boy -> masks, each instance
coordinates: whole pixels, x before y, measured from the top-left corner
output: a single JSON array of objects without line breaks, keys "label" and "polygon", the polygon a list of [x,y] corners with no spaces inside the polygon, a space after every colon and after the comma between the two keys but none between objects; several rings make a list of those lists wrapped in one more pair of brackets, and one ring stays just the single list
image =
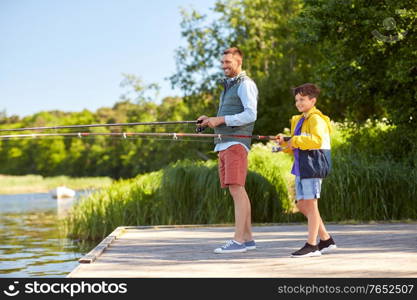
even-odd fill
[{"label": "boy", "polygon": [[[315,84],[307,83],[293,89],[293,94],[295,97],[295,104],[301,115],[293,116],[291,120],[291,138],[287,141],[284,140],[284,136],[280,134],[277,137],[277,142],[283,147],[283,151],[294,155],[294,161],[292,172],[296,177],[295,181],[296,195],[296,205],[300,212],[304,214],[308,220],[308,239],[306,244],[299,250],[293,253],[291,257],[308,257],[319,256],[323,253],[330,251],[336,248],[336,244],[325,228],[318,209],[318,201],[320,195],[322,180],[330,172],[330,138],[331,126],[329,117],[322,114],[315,106],[320,90]],[[316,240],[319,234],[321,241],[317,244]]]}]

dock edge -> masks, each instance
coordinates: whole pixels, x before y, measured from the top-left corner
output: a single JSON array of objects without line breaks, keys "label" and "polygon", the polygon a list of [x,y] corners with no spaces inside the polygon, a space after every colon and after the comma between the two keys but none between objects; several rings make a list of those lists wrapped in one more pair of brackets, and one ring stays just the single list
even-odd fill
[{"label": "dock edge", "polygon": [[78,260],[79,263],[86,264],[93,263],[114,240],[121,236],[124,232],[126,227],[122,226],[121,226],[119,227],[118,227],[104,239],[94,248],[88,253],[82,257]]}]

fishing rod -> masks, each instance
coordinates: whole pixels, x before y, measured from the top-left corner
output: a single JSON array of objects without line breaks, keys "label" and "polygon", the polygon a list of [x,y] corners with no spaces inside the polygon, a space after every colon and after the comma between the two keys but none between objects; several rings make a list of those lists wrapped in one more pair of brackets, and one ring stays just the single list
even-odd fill
[{"label": "fishing rod", "polygon": [[55,137],[76,137],[83,138],[81,137],[100,136],[113,136],[125,138],[139,136],[171,137],[174,141],[182,137],[187,137],[210,138],[217,138],[221,140],[224,138],[233,138],[265,140],[276,140],[276,136],[252,135],[245,135],[223,134],[215,134],[193,133],[157,133],[135,132],[120,132],[116,133],[112,132],[106,133],[82,132],[75,133],[75,132],[69,133],[38,133],[24,134],[4,135],[0,135],[0,139],[28,138]]},{"label": "fishing rod", "polygon": [[77,125],[52,126],[42,127],[30,127],[22,128],[4,129],[0,129],[0,132],[27,131],[32,130],[45,130],[64,129],[87,128],[96,127],[100,127],[123,126],[130,126],[149,125],[153,126],[158,125],[165,125],[188,124],[198,124],[202,122],[195,120],[192,121],[171,121],[149,122],[143,122],[121,123],[99,124]]}]

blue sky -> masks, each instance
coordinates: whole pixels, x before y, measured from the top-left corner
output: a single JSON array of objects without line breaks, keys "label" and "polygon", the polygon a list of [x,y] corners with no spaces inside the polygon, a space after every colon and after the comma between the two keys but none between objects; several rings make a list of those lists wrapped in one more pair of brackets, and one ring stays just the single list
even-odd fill
[{"label": "blue sky", "polygon": [[8,116],[13,115],[25,116],[43,110],[80,111],[85,108],[94,111],[100,107],[113,105],[126,90],[119,86],[123,78],[122,73],[128,73],[140,76],[145,83],[157,83],[162,87],[158,100],[169,95],[181,95],[181,91],[171,89],[171,83],[164,79],[175,72],[175,49],[186,43],[181,36],[180,20],[181,22],[180,7],[188,8],[192,6],[200,12],[209,14],[216,0],[87,0],[83,1],[79,0],[0,0],[0,111],[5,110]]}]

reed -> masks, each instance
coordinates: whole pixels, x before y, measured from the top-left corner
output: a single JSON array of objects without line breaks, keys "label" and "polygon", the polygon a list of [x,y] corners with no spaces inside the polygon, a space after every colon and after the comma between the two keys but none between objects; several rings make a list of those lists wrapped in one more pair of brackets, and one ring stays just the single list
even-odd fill
[{"label": "reed", "polygon": [[[65,222],[68,235],[83,239],[99,239],[105,237],[118,226],[141,225],[234,223],[233,201],[227,190],[220,188],[217,170],[217,162],[213,161],[202,162],[180,161],[156,172],[140,175],[133,179],[123,180],[116,182],[110,187],[89,195],[77,204],[73,208]],[[270,149],[261,145],[255,147],[249,158],[250,168],[248,174],[246,188],[252,203],[252,216],[254,222],[278,222],[286,220],[283,207],[288,207],[289,197],[287,184],[281,177],[283,172],[278,169],[289,164],[289,159],[282,155],[282,160],[273,160],[268,162]]]},{"label": "reed", "polygon": [[324,219],[330,221],[353,220],[361,221],[378,220],[388,220],[413,219],[417,219],[417,207],[414,202],[417,197],[417,171],[404,163],[386,160],[376,157],[372,159],[353,153],[348,153],[344,152],[335,157],[333,170],[330,176],[323,181],[322,194],[322,198],[320,201],[320,211]]},{"label": "reed", "polygon": [[[357,128],[343,124],[337,124],[335,133],[332,137],[332,146],[333,166],[331,174],[323,182],[321,198],[319,202],[320,211],[324,219],[330,221],[343,221],[347,220],[364,221],[402,220],[417,219],[417,207],[414,202],[417,197],[417,172],[414,166],[413,162],[417,161],[417,153],[400,133],[402,129],[393,126],[389,126],[382,122],[372,122],[368,121],[364,126]],[[405,155],[400,153],[407,151],[398,150],[408,146],[409,152]],[[399,140],[403,144],[396,144]]]}]

